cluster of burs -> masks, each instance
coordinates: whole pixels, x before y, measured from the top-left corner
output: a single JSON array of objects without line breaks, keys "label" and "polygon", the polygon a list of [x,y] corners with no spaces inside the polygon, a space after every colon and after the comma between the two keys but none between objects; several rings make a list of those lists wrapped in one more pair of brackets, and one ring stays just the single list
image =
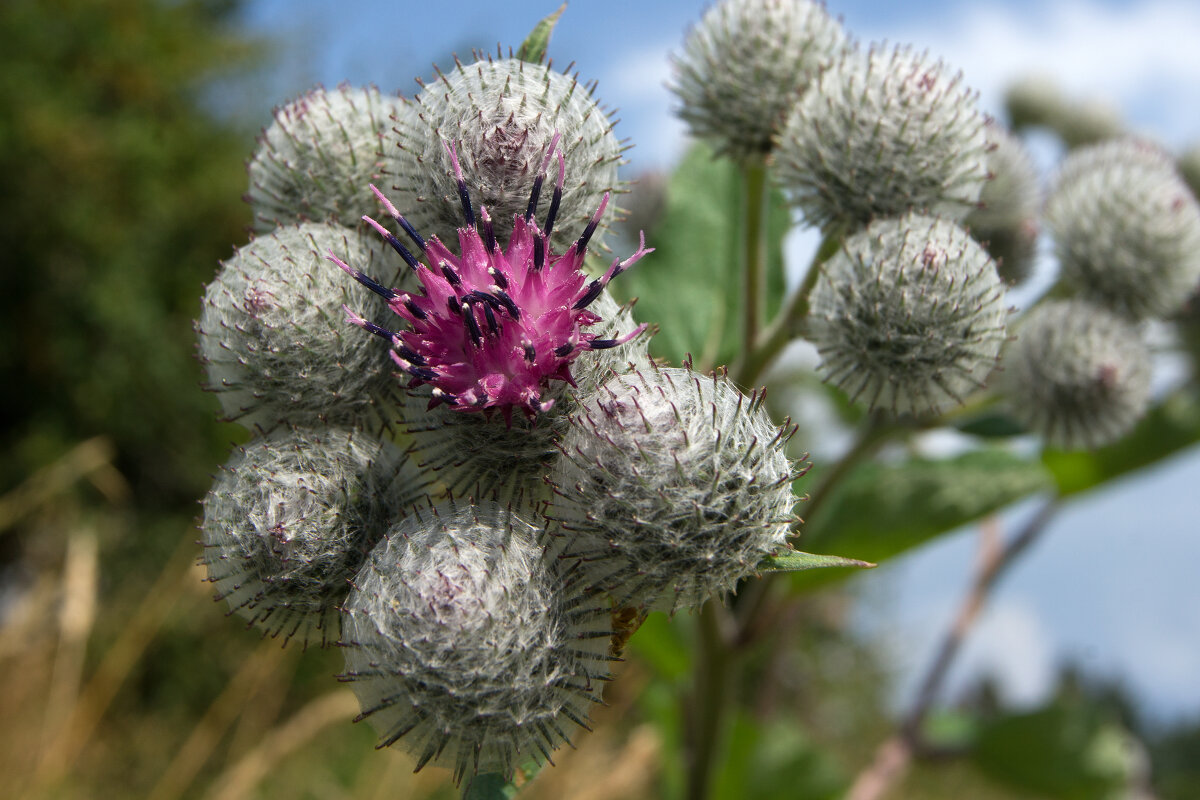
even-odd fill
[{"label": "cluster of burs", "polygon": [[[790,430],[772,424],[759,395],[743,395],[727,378],[654,364],[630,314],[593,280],[583,298],[545,314],[565,330],[580,319],[594,339],[569,338],[552,358],[580,357],[546,380],[540,408],[472,409],[419,379],[432,364],[389,332],[402,326],[397,313],[444,314],[422,352],[470,359],[530,312],[516,307],[517,283],[544,277],[502,271],[528,266],[498,257],[504,242],[528,236],[524,215],[535,183],[562,190],[530,220],[557,214],[553,232],[531,251],[529,269],[549,271],[593,221],[592,249],[600,248],[616,204],[604,196],[625,191],[616,174],[623,147],[588,85],[540,63],[486,58],[441,74],[412,100],[362,88],[317,89],[276,110],[247,168],[257,235],[225,262],[207,289],[197,326],[200,356],[225,415],[252,432],[220,471],[204,503],[202,560],[219,598],[263,633],[302,645],[342,645],[346,658],[345,674],[384,745],[397,744],[425,763],[449,766],[459,780],[483,772],[511,775],[524,759],[542,760],[586,723],[625,640],[646,612],[691,609],[756,572],[765,557],[789,549],[795,469],[785,450]],[[463,293],[461,281],[485,257],[506,266],[488,271],[496,285]],[[372,184],[403,213],[383,236],[360,220],[394,209],[370,191]],[[521,371],[548,355],[527,342],[506,365]],[[414,267],[408,260],[440,252],[433,236],[464,258]],[[450,310],[432,308],[425,293],[435,283],[451,295]],[[355,282],[334,259],[388,287],[381,292]]]},{"label": "cluster of burs", "polygon": [[[1121,137],[1072,150],[1045,191],[1022,141],[977,109],[976,94],[940,62],[907,47],[859,46],[821,4],[802,0],[728,0],[712,7],[690,33],[676,62],[675,90],[693,134],[712,141],[727,157],[768,167],[803,219],[839,246],[814,277],[807,317],[795,332],[817,345],[824,377],[866,407],[930,418],[975,397],[1000,396],[1014,420],[1055,448],[1096,448],[1120,438],[1140,419],[1149,403],[1151,354],[1146,343],[1147,326],[1180,310],[1200,280],[1200,207],[1168,154],[1150,142]],[[1016,318],[1006,307],[1003,290],[1028,278],[1041,230],[1047,231],[1058,266],[1058,284]]]}]

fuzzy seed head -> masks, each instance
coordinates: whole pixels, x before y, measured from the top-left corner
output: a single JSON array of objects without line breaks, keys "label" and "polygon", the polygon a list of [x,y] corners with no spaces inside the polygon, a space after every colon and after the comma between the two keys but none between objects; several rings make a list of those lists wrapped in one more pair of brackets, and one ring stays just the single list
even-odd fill
[{"label": "fuzzy seed head", "polygon": [[1180,308],[1200,281],[1200,204],[1175,170],[1172,160],[1155,146],[1133,140],[1119,140],[1076,150],[1065,160],[1047,202],[1045,215],[1065,280],[1085,298],[1134,319],[1169,315]]},{"label": "fuzzy seed head", "polygon": [[346,675],[361,703],[362,715],[380,732],[380,747],[396,744],[417,757],[417,770],[429,763],[453,768],[456,780],[484,771],[511,776],[520,759],[530,756],[548,759],[576,727],[585,727],[591,704],[599,703],[612,634],[609,608],[574,591],[554,562],[547,562],[535,528],[512,511],[487,501],[475,506],[447,503],[408,518],[392,528],[359,572],[345,610]]},{"label": "fuzzy seed head", "polygon": [[949,75],[941,63],[903,47],[890,51],[872,48],[866,55],[851,49],[839,57],[792,109],[780,138],[778,161],[780,182],[810,224],[852,230],[878,217],[898,216],[912,209],[959,221],[977,204],[987,177],[985,119],[976,106],[976,93],[963,85],[961,75]]},{"label": "fuzzy seed head", "polygon": [[1002,284],[987,252],[956,224],[945,220],[913,214],[898,219],[878,221],[846,240],[841,250],[826,263],[812,293],[809,332],[820,353],[823,377],[869,408],[886,408],[897,414],[934,414],[961,403],[992,371],[1005,338],[1006,311]]},{"label": "fuzzy seed head", "polygon": [[604,338],[589,329],[602,321],[591,307],[610,281],[649,252],[642,240],[636,253],[624,260],[614,260],[603,276],[589,281],[583,269],[588,243],[608,200],[606,196],[581,236],[560,256],[551,251],[548,236],[565,180],[565,165],[560,153],[557,184],[543,230],[534,216],[543,179],[555,147],[545,159],[523,216],[517,216],[508,245],[502,249],[486,206],[480,208],[478,222],[465,179],[452,146],[447,146],[459,184],[458,194],[466,224],[458,229],[459,256],[451,252],[436,236],[424,240],[381,193],[379,197],[425,258],[423,263],[380,224],[370,221],[408,264],[422,288],[416,294],[388,288],[331,253],[330,259],[382,298],[407,325],[407,330],[392,333],[347,308],[348,320],[392,342],[392,360],[416,385],[431,384],[430,402],[465,412],[501,413],[509,423],[515,408],[532,417],[550,409],[555,401],[549,394],[551,381],[574,382],[570,364],[584,352],[615,348],[638,336],[645,326],[637,327],[617,338]]},{"label": "fuzzy seed head", "polygon": [[283,422],[307,426],[321,422],[374,424],[377,418],[376,406],[397,393],[385,345],[347,331],[340,307],[351,303],[369,319],[382,323],[392,318],[385,303],[366,289],[349,282],[325,260],[325,254],[333,248],[372,270],[383,270],[381,254],[372,239],[336,225],[308,222],[298,226],[283,227],[238,249],[207,288],[197,326],[200,360],[205,364],[209,389],[217,393],[225,416],[248,427],[269,429]]},{"label": "fuzzy seed head", "polygon": [[203,561],[217,598],[226,600],[230,609],[270,636],[323,646],[337,640],[339,633],[339,607],[349,591],[349,583],[371,548],[406,505],[420,497],[424,480],[400,450],[365,436],[330,428],[322,431],[295,429],[259,438],[235,452],[218,477],[204,502]]},{"label": "fuzzy seed head", "polygon": [[1028,277],[1032,269],[1039,229],[1038,216],[1042,201],[1037,171],[1032,159],[1021,140],[995,122],[987,124],[987,134],[990,150],[987,155],[987,165],[990,177],[980,197],[980,205],[967,216],[963,224],[976,240],[981,242],[995,261],[1001,278],[1007,285],[1017,285]]},{"label": "fuzzy seed head", "polygon": [[253,208],[256,230],[266,233],[278,225],[308,221],[334,221],[354,227],[362,214],[375,210],[374,202],[361,189],[388,169],[395,156],[392,147],[383,144],[391,132],[393,115],[405,118],[414,113],[403,99],[381,94],[376,87],[359,88],[343,85],[331,92],[319,87],[275,110],[273,121],[260,135],[257,148],[248,165],[249,189],[246,198]]},{"label": "fuzzy seed head", "polygon": [[[614,123],[592,95],[592,87],[544,65],[503,58],[461,65],[425,86],[416,99],[420,114],[411,131],[398,139],[402,161],[393,197],[417,229],[449,239],[461,221],[455,168],[442,143],[456,144],[471,195],[491,212],[497,235],[505,241],[513,234],[513,217],[525,213],[531,186],[558,139],[572,183],[564,188],[559,213],[560,227],[550,238],[558,253],[570,246],[572,232],[582,229],[606,194],[626,191],[617,174],[624,147],[612,131]],[[597,246],[603,246],[604,234],[615,218],[615,205],[602,216],[596,236]]]},{"label": "fuzzy seed head", "polygon": [[562,441],[563,456],[553,477],[557,490],[549,515],[557,523],[555,548],[565,558],[582,560],[587,580],[610,593],[616,606],[673,611],[699,606],[713,594],[733,590],[741,579],[754,575],[764,557],[787,549],[792,516],[794,471],[785,449],[792,431],[774,426],[764,408],[761,395],[744,396],[724,377],[701,376],[686,369],[651,368],[613,377],[583,401]]},{"label": "fuzzy seed head", "polygon": [[1134,325],[1111,312],[1081,300],[1043,302],[1027,314],[1018,330],[1016,340],[1008,347],[1004,360],[1003,386],[1013,415],[1031,431],[1043,436],[1049,445],[1067,449],[1093,449],[1121,438],[1141,418],[1149,401],[1151,356]]},{"label": "fuzzy seed head", "polygon": [[674,83],[670,87],[682,103],[677,113],[687,122],[693,136],[712,141],[718,152],[740,161],[763,159],[772,149],[774,139],[788,110],[846,44],[841,24],[827,12],[822,3],[805,0],[725,0],[710,9],[688,35],[681,54],[673,59]]}]

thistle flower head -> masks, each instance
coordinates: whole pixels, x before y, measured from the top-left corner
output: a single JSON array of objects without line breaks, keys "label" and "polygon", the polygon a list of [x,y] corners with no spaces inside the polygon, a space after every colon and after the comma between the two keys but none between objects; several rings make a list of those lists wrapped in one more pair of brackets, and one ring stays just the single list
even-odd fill
[{"label": "thistle flower head", "polygon": [[786,549],[792,521],[794,471],[785,450],[792,429],[775,427],[763,407],[761,394],[745,396],[723,376],[702,376],[685,369],[652,367],[613,377],[583,400],[562,440],[562,455],[553,478],[558,490],[548,515],[557,522],[555,547],[563,558],[581,558],[587,581],[609,592],[617,606],[669,610],[698,606],[715,593],[733,589],[739,580],[754,574],[764,557]]},{"label": "thistle flower head", "polygon": [[1154,145],[1134,140],[1118,140],[1075,150],[1064,162],[1046,204],[1045,215],[1065,280],[1094,302],[1135,319],[1168,315],[1180,309],[1200,280],[1200,204],[1175,169],[1173,161]]},{"label": "thistle flower head", "polygon": [[589,281],[582,267],[588,244],[608,202],[607,194],[582,234],[560,256],[551,250],[549,243],[565,186],[565,162],[559,153],[557,181],[543,226],[535,217],[545,175],[557,146],[556,140],[543,160],[524,215],[515,217],[512,236],[502,249],[486,207],[479,208],[478,220],[453,144],[445,145],[454,169],[465,225],[457,230],[460,255],[455,255],[435,236],[426,241],[380,192],[375,193],[426,261],[420,261],[407,246],[373,219],[368,220],[408,264],[423,287],[416,294],[388,288],[330,253],[330,259],[381,297],[409,325],[407,330],[394,333],[347,309],[349,321],[393,342],[392,359],[416,384],[432,384],[432,404],[445,403],[457,411],[499,411],[510,421],[514,407],[533,417],[554,405],[548,393],[550,380],[573,382],[570,363],[585,352],[617,347],[643,332],[644,324],[617,338],[602,338],[586,329],[601,321],[589,308],[611,280],[648,253],[643,240],[632,257],[614,260],[603,276]]},{"label": "thistle flower head", "polygon": [[338,640],[339,606],[349,591],[349,580],[404,506],[420,497],[424,483],[414,465],[395,447],[368,437],[331,428],[323,431],[292,429],[254,440],[232,456],[204,501],[203,539],[205,548],[202,558],[218,599],[226,600],[231,610],[268,634],[304,644],[325,644]]},{"label": "thistle flower head", "polygon": [[1119,439],[1141,418],[1149,401],[1151,356],[1136,327],[1125,319],[1083,300],[1044,302],[1033,309],[1021,322],[1016,340],[1007,349],[1004,359],[1003,384],[1013,415],[1032,431],[1045,437],[1050,445],[1070,449],[1095,448]]},{"label": "thistle flower head", "polygon": [[389,530],[354,580],[343,626],[346,674],[363,708],[359,719],[368,719],[380,733],[380,746],[397,745],[417,757],[417,769],[429,763],[452,767],[457,780],[485,770],[511,775],[522,757],[540,756],[546,760],[576,726],[586,728],[590,706],[599,701],[613,638],[609,606],[575,587],[570,574],[559,571],[560,562],[546,559],[536,528],[514,512],[488,501],[475,505],[444,504],[412,515]]},{"label": "thistle flower head", "polygon": [[679,113],[697,137],[711,140],[721,152],[739,161],[767,156],[788,109],[845,44],[845,35],[839,22],[828,13],[822,3],[811,0],[725,0],[709,9],[688,35],[681,54],[674,59],[675,82],[671,88],[682,102]]},{"label": "thistle flower head", "polygon": [[961,75],[948,74],[941,63],[902,47],[890,52],[874,48],[867,54],[847,49],[793,107],[782,132],[777,152],[780,182],[809,223],[824,227],[837,226],[853,229],[879,217],[896,216],[914,210],[958,220],[965,216],[977,202],[987,177],[984,117],[977,107],[976,94],[962,83]]},{"label": "thistle flower head", "polygon": [[896,413],[937,413],[962,402],[970,391],[980,386],[994,367],[1005,337],[1004,292],[993,263],[981,246],[953,222],[912,214],[898,219],[879,220],[845,241],[841,250],[826,262],[813,290],[809,323],[811,337],[821,355],[824,378],[872,408],[885,407]]}]

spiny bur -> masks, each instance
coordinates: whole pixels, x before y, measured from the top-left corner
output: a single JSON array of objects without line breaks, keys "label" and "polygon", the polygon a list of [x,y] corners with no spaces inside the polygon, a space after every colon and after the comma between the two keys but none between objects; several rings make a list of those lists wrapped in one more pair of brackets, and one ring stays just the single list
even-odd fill
[{"label": "spiny bur", "polygon": [[354,580],[343,623],[347,679],[358,697],[365,718],[380,732],[379,747],[395,745],[416,756],[418,770],[427,764],[451,767],[457,781],[484,771],[511,776],[522,758],[551,759],[551,752],[587,723],[591,706],[601,701],[602,686],[607,679],[612,630],[609,606],[580,587],[565,562],[546,558],[539,530],[515,512],[488,500],[476,505],[448,502],[411,515],[391,529]]},{"label": "spiny bur", "polygon": [[961,75],[948,74],[942,64],[904,47],[889,51],[873,47],[867,54],[847,49],[793,107],[782,132],[777,152],[779,180],[808,223],[827,229],[854,230],[879,217],[897,216],[913,209],[959,221],[976,206],[987,177],[985,117],[977,108],[976,93],[963,84]]},{"label": "spiny bur", "polygon": [[382,324],[392,317],[386,304],[374,294],[346,280],[344,274],[329,264],[325,253],[335,249],[374,271],[383,269],[380,252],[371,239],[339,226],[323,223],[306,223],[280,228],[239,248],[207,288],[197,326],[200,359],[206,368],[209,389],[217,394],[226,417],[250,428],[270,429],[282,423],[309,425],[320,422],[378,425],[380,404],[395,402],[397,384],[388,362],[386,345],[348,329],[341,308],[350,303],[369,319]]},{"label": "spiny bur", "polygon": [[1129,431],[1145,412],[1150,393],[1151,355],[1134,325],[1109,311],[1079,299],[1066,301],[1048,301],[1037,306],[1022,319],[1015,339],[1004,356],[1003,388],[1012,414],[1031,431],[1044,437],[1049,445],[1066,449],[1092,449],[1115,441]]},{"label": "spiny bur", "polygon": [[823,4],[809,0],[725,0],[709,9],[687,36],[681,54],[673,58],[674,78],[671,88],[681,102],[678,112],[695,136],[712,142],[718,152],[739,161],[761,160],[773,150],[775,137],[789,109],[820,73],[847,44],[841,24],[827,12]]},{"label": "spiny bur", "polygon": [[361,215],[375,210],[373,199],[362,189],[384,172],[391,171],[396,154],[388,139],[396,116],[406,118],[413,113],[404,100],[383,94],[376,87],[356,88],[343,84],[333,91],[318,87],[274,111],[273,120],[262,132],[255,152],[248,164],[249,188],[246,198],[254,212],[256,230],[267,232],[278,225],[308,221],[335,221],[351,227],[357,226]]},{"label": "spiny bur", "polygon": [[554,521],[555,549],[565,559],[581,559],[588,581],[610,593],[616,606],[668,610],[699,607],[708,597],[734,589],[739,581],[755,574],[764,557],[789,549],[787,542],[794,521],[792,482],[798,475],[785,449],[792,430],[773,425],[759,395],[744,396],[725,376],[702,376],[687,369],[651,367],[614,377],[583,399],[561,444],[563,455],[553,476],[557,491],[548,514]]},{"label": "spiny bur", "polygon": [[370,550],[407,505],[423,495],[424,478],[396,447],[362,435],[330,428],[323,430],[292,429],[256,439],[237,450],[218,476],[204,502],[202,561],[219,599],[224,599],[234,612],[267,635],[323,646],[339,639],[339,607],[349,591],[349,583]]},{"label": "spiny bur", "polygon": [[981,386],[994,367],[1004,341],[1007,312],[1002,284],[991,259],[982,247],[952,221],[912,214],[896,219],[877,221],[845,241],[842,248],[825,264],[812,292],[808,334],[820,353],[823,377],[847,393],[853,400],[870,408],[885,408],[897,414],[935,414],[962,403],[967,395]]}]

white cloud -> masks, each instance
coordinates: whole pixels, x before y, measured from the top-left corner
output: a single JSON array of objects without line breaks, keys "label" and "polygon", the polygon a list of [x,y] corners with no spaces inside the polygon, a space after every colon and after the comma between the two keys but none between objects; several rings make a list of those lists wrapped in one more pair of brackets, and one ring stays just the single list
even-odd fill
[{"label": "white cloud", "polygon": [[1068,0],[1034,7],[999,4],[965,4],[935,24],[926,20],[908,29],[855,32],[866,38],[884,38],[894,42],[909,42],[943,58],[949,64],[963,71],[968,83],[980,91],[982,105],[991,112],[999,111],[1004,88],[1013,80],[1032,73],[1052,76],[1071,96],[1114,102],[1135,125],[1177,146],[1200,137],[1200,46],[1200,4],[1192,0],[1152,0],[1118,9],[1083,0]]}]

